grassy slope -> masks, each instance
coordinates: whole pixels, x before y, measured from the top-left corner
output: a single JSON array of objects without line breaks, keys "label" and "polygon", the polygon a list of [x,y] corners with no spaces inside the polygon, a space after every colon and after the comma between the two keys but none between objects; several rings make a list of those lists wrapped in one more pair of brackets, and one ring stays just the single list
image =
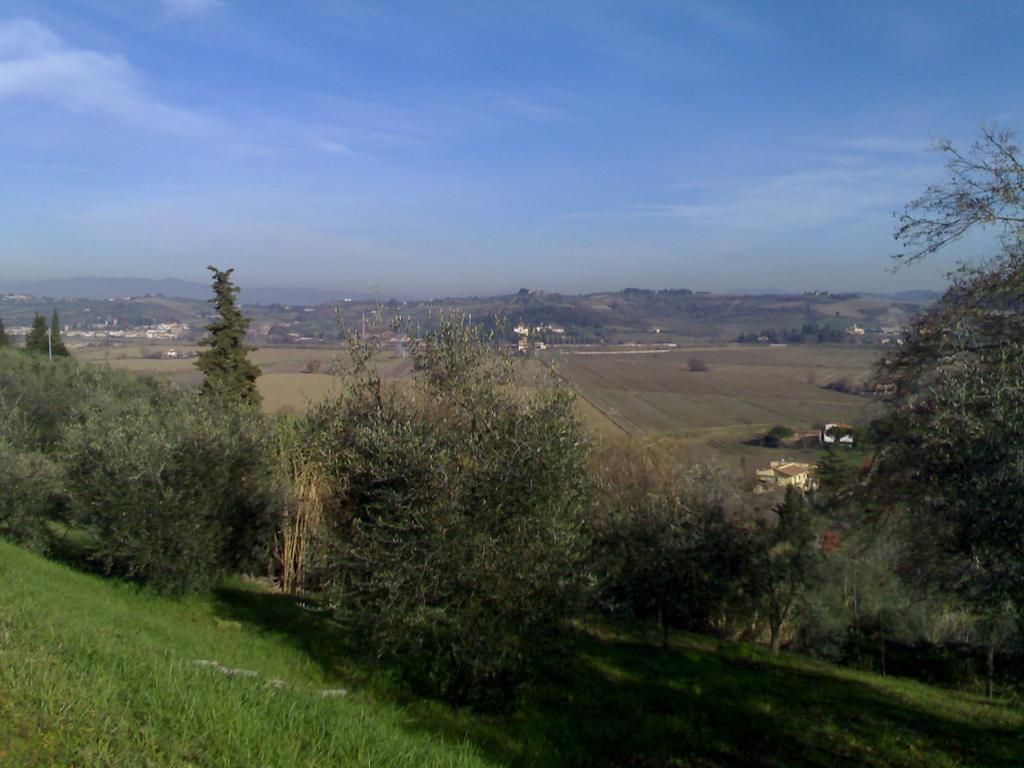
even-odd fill
[{"label": "grassy slope", "polygon": [[[227,617],[217,600],[168,601],[122,585],[79,574],[0,543],[0,766],[232,766],[484,766],[468,747],[448,747],[435,737],[407,732],[398,709],[375,702],[358,693],[322,695],[345,686],[292,642],[249,629]],[[221,667],[258,672],[230,674],[195,661],[217,661]]]},{"label": "grassy slope", "polygon": [[[1001,701],[990,702],[913,683],[840,669],[797,657],[771,658],[760,649],[684,635],[669,649],[613,636],[581,634],[578,656],[562,678],[537,684],[524,698],[520,713],[506,718],[479,716],[390,692],[339,655],[329,632],[288,598],[235,589],[206,600],[171,601],[70,571],[0,543],[0,766],[379,766],[487,765],[683,767],[690,766],[1019,766],[1024,758],[1022,714]],[[257,676],[230,675],[193,663],[199,659],[258,672]],[[319,690],[352,687],[346,696],[323,697]]]}]

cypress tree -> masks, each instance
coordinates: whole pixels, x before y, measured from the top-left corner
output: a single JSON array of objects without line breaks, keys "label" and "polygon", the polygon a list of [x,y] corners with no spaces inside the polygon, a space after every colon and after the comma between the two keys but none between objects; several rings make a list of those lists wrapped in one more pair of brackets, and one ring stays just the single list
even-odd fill
[{"label": "cypress tree", "polygon": [[5,348],[10,347],[10,341],[6,333],[3,323],[2,318],[0,318],[0,348]]},{"label": "cypress tree", "polygon": [[204,373],[204,379],[200,387],[200,395],[227,403],[238,403],[257,406],[263,401],[255,382],[262,371],[248,359],[248,353],[256,349],[243,342],[252,318],[245,317],[235,300],[239,289],[229,280],[233,269],[222,271],[209,266],[214,275],[213,282],[214,298],[209,300],[216,308],[219,317],[204,327],[210,332],[209,336],[199,341],[199,345],[210,348],[199,354],[195,365]]},{"label": "cypress tree", "polygon": [[24,351],[34,353],[49,354],[49,340],[48,329],[45,317],[37,312],[31,327],[25,337]]},{"label": "cypress tree", "polygon": [[63,342],[61,337],[59,320],[57,310],[54,308],[50,328],[50,337],[48,347],[48,351],[55,357],[70,357],[70,353]]}]

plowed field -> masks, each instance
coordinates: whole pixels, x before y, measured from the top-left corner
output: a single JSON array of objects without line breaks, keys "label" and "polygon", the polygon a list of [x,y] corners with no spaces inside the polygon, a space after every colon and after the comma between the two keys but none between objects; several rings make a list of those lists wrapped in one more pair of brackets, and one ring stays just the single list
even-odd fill
[{"label": "plowed field", "polygon": [[[854,385],[867,383],[878,350],[858,347],[787,346],[783,347],[733,345],[726,347],[684,348],[653,352],[633,350],[561,354],[552,360],[563,377],[574,384],[590,406],[604,417],[603,432],[613,428],[634,436],[669,436],[710,440],[722,435],[751,436],[780,424],[799,431],[824,422],[838,421],[858,425],[868,422],[876,408],[871,398],[827,389],[824,385],[842,380]],[[691,371],[691,359],[700,359],[708,370]]]}]

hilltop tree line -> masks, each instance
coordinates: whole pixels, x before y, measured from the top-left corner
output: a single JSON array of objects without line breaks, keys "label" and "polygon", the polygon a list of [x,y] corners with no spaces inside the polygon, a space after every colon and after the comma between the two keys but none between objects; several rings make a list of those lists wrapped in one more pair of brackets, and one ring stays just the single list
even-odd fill
[{"label": "hilltop tree line", "polygon": [[636,630],[655,629],[664,643],[678,630],[719,634],[890,671],[921,669],[950,641],[984,647],[989,685],[996,677],[998,654],[1020,641],[1016,628],[1024,603],[1024,551],[1020,546],[1024,504],[1024,327],[1022,323],[1024,175],[1012,133],[988,130],[965,156],[946,143],[951,179],[909,204],[897,235],[919,259],[979,224],[1002,226],[999,255],[957,273],[947,294],[912,326],[906,343],[877,369],[887,398],[875,455],[867,465],[851,465],[832,452],[819,463],[818,488],[805,494],[791,488],[767,505],[712,467],[683,465],[648,444],[602,445],[586,432],[567,385],[552,375],[525,382],[497,336],[451,314],[429,332],[411,330],[412,383],[390,383],[377,374],[374,339],[350,337],[350,358],[337,395],[297,416],[263,416],[236,290],[227,271],[213,270],[216,314],[197,364],[205,374],[202,390],[189,393],[166,382],[58,358],[0,349],[0,535],[32,548],[173,594],[209,590],[231,573],[267,573],[285,589],[319,600],[349,652],[368,655],[423,693],[486,708],[506,707],[539,671],[566,658],[576,621],[617,620]]},{"label": "hilltop tree line", "polygon": [[[26,334],[23,349],[26,353],[44,354],[48,356],[63,357],[69,357],[70,353],[62,339],[58,314],[55,309],[49,325],[43,315],[36,313],[32,326]],[[0,349],[12,347],[11,341],[6,332],[1,317],[0,319]]]},{"label": "hilltop tree line", "polygon": [[760,342],[794,344],[804,343],[809,344],[835,344],[850,340],[849,335],[845,333],[843,329],[830,326],[825,326],[814,323],[806,323],[799,329],[765,329],[758,332],[740,333],[736,339],[737,343],[755,343]]}]

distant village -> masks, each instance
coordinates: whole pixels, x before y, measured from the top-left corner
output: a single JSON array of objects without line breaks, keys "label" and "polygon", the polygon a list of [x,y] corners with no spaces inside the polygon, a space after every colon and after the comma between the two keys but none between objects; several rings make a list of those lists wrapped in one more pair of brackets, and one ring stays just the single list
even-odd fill
[{"label": "distant village", "polygon": [[[848,344],[880,346],[902,344],[902,328],[915,305],[860,300],[852,296],[822,293],[799,297],[717,296],[683,290],[649,291],[629,289],[615,293],[569,297],[532,290],[509,296],[413,302],[387,301],[384,309],[399,311],[414,324],[429,326],[432,314],[447,310],[464,312],[495,331],[501,327],[494,318],[502,317],[511,322],[501,332],[524,353],[554,346],[611,344],[636,346],[699,342],[761,344]],[[206,301],[170,299],[159,294],[101,300],[53,299],[9,292],[0,296],[0,317],[13,337],[27,332],[34,311],[47,315],[57,307],[63,336],[74,345],[122,342],[194,342],[202,338],[210,309]],[[249,342],[262,345],[336,346],[350,330],[358,332],[363,319],[378,307],[371,301],[346,300],[318,305],[257,304],[244,306],[252,318]]]}]

